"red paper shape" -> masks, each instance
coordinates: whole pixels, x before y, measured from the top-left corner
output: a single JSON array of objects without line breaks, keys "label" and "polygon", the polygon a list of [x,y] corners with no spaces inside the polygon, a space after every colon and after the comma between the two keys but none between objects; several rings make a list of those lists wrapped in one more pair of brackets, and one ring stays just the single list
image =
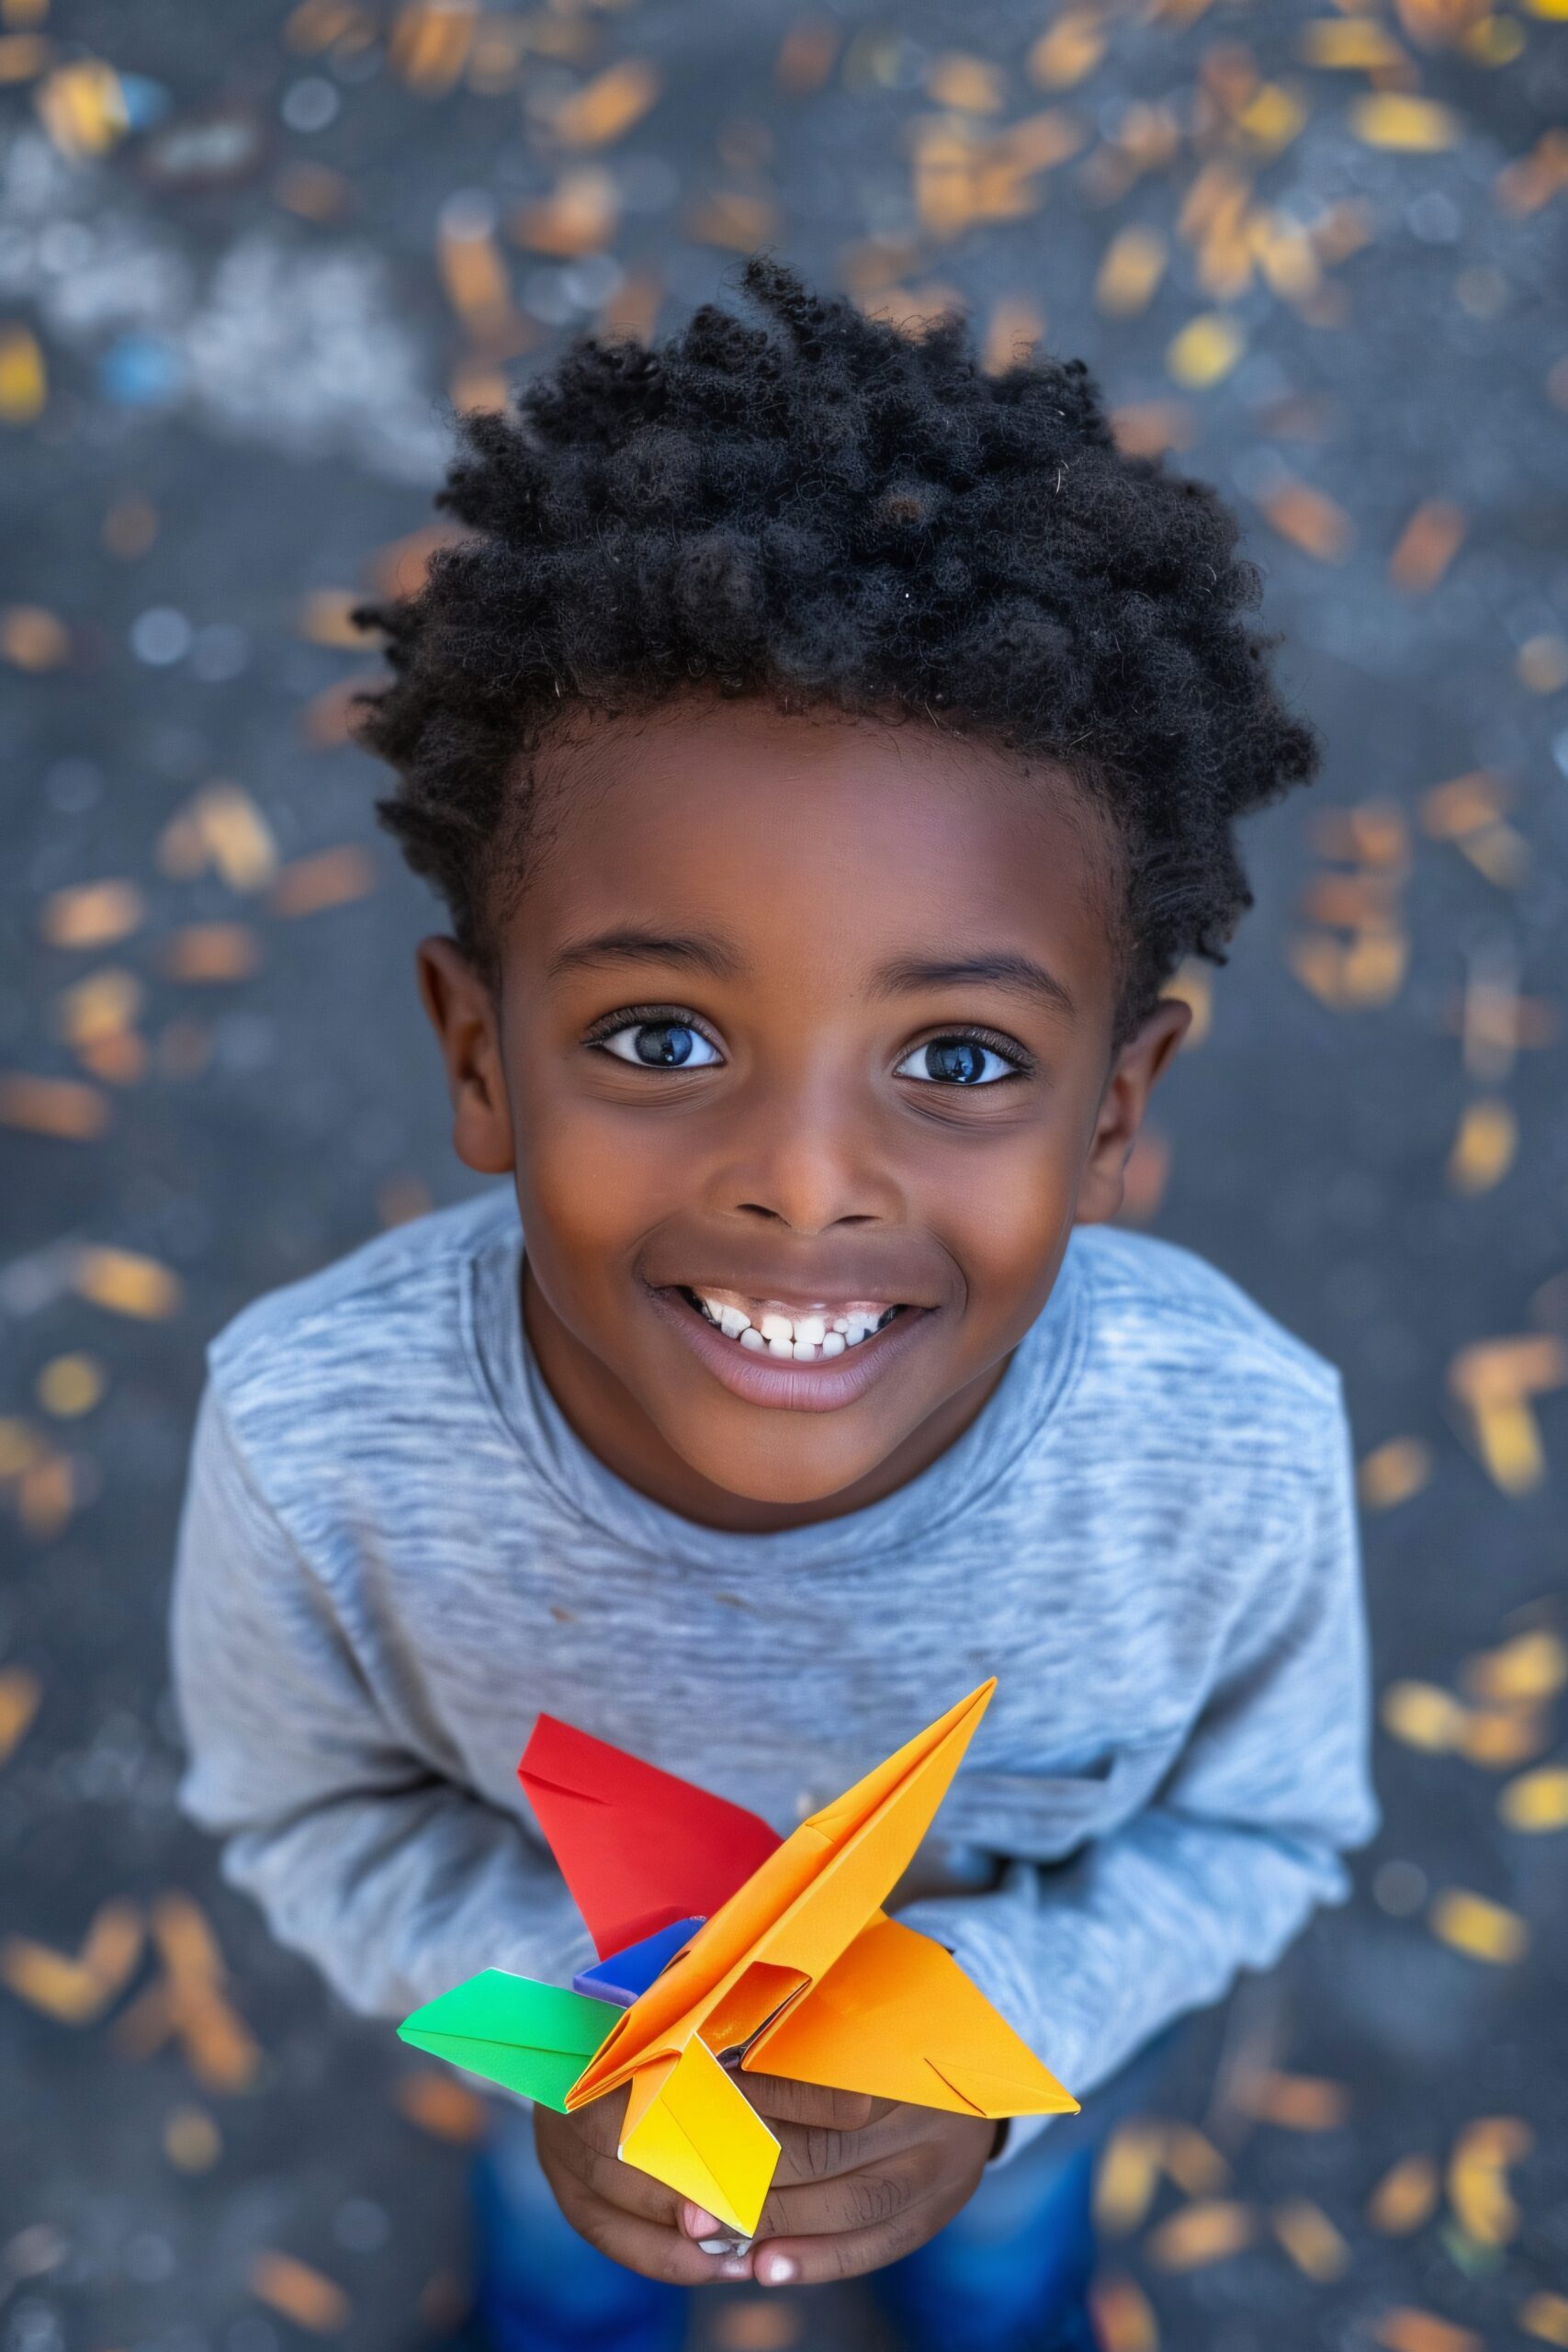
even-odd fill
[{"label": "red paper shape", "polygon": [[713,1915],[778,1847],[780,1838],[761,1818],[553,1717],[540,1713],[519,1766],[518,1775],[601,1957],[606,1959],[678,1920]]}]

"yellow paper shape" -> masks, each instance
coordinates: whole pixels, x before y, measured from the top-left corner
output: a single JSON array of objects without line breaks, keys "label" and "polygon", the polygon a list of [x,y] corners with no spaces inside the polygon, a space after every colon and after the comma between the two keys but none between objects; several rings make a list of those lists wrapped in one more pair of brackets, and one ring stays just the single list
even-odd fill
[{"label": "yellow paper shape", "polygon": [[806,1998],[795,2002],[752,2043],[744,2059],[745,2069],[952,2111],[999,2119],[1011,2114],[1076,2112],[1075,2101],[973,1984],[949,1952],[931,1939],[879,1914]]},{"label": "yellow paper shape", "polygon": [[659,2059],[635,2074],[617,2153],[622,2159],[715,2214],[721,2222],[749,2237],[755,2232],[780,2152],[779,2143],[730,2076],[698,2037],[693,2037],[678,2059]]}]

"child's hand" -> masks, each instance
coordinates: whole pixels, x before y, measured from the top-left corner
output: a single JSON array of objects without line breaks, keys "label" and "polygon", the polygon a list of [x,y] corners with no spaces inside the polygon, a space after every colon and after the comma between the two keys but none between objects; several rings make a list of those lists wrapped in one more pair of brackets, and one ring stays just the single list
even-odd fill
[{"label": "child's hand", "polygon": [[[759,2075],[741,2077],[748,2095],[781,2143],[782,2154],[750,2259],[750,2274],[765,2286],[822,2283],[874,2271],[924,2245],[969,2200],[996,2146],[1000,2127],[995,2121]],[[699,2214],[694,2230],[689,2207],[683,2224],[696,2236],[705,2235],[712,2217]]]},{"label": "child's hand", "polygon": [[745,2075],[742,2086],[781,2142],[781,2157],[752,2248],[735,2256],[705,2254],[697,2241],[727,2234],[712,2217],[615,2156],[625,2098],[601,2099],[570,2116],[536,2109],[536,2141],[542,2167],[567,2220],[589,2242],[626,2267],[671,2284],[692,2285],[753,2276],[763,2285],[812,2284],[872,2272],[927,2242],[971,2197],[997,2142],[995,2122],[758,2075]]}]

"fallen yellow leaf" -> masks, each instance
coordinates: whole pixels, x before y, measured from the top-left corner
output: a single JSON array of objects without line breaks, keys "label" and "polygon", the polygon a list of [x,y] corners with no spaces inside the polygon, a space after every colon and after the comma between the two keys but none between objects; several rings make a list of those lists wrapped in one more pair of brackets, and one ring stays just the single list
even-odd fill
[{"label": "fallen yellow leaf", "polygon": [[1365,144],[1403,152],[1437,152],[1458,144],[1463,130],[1459,116],[1449,107],[1440,102],[1405,93],[1388,91],[1365,96],[1354,101],[1349,111],[1352,130]]},{"label": "fallen yellow leaf", "polygon": [[1543,1767],[1511,1781],[1501,1792],[1498,1803],[1499,1815],[1508,1827],[1527,1833],[1547,1832],[1568,1827],[1568,1767]]},{"label": "fallen yellow leaf", "polygon": [[1340,2083],[1325,2078],[1289,2075],[1270,2070],[1260,2070],[1241,2075],[1235,2088],[1235,2103],[1241,2110],[1257,2120],[1288,2130],[1313,2132],[1337,2129],[1346,2121],[1350,2105],[1348,2089]]},{"label": "fallen yellow leaf", "polygon": [[1441,581],[1464,538],[1467,522],[1461,508],[1443,499],[1423,501],[1409,518],[1390,557],[1389,574],[1394,584],[1410,594],[1426,594]]},{"label": "fallen yellow leaf", "polygon": [[269,899],[272,912],[284,918],[297,918],[326,910],[367,896],[376,887],[376,871],[368,853],[355,844],[346,844],[294,861],[281,870]]},{"label": "fallen yellow leaf", "polygon": [[1517,1153],[1518,1131],[1517,1117],[1508,1102],[1496,1097],[1474,1101],[1465,1107],[1450,1155],[1446,1173],[1450,1188],[1464,1195],[1474,1195],[1490,1190],[1506,1175]]},{"label": "fallen yellow leaf", "polygon": [[184,1291],[178,1276],[170,1269],[143,1254],[108,1246],[87,1245],[77,1251],[73,1274],[73,1286],[79,1295],[107,1310],[141,1320],[162,1320],[177,1312]]},{"label": "fallen yellow leaf", "polygon": [[1139,2228],[1146,2217],[1157,2186],[1161,2146],[1161,2127],[1140,2119],[1118,2126],[1107,2141],[1095,2173],[1094,2211],[1097,2227],[1107,2235],[1124,2235]]},{"label": "fallen yellow leaf", "polygon": [[51,946],[72,949],[98,947],[117,942],[140,928],[146,912],[142,893],[133,882],[117,879],[73,887],[55,892],[44,902],[39,925],[42,937]]},{"label": "fallen yellow leaf", "polygon": [[1108,39],[1107,23],[1098,11],[1069,7],[1057,16],[1027,53],[1026,70],[1039,87],[1060,89],[1073,86],[1095,69],[1104,54]]},{"label": "fallen yellow leaf", "polygon": [[110,1104],[99,1089],[78,1080],[41,1078],[24,1073],[0,1074],[0,1125],[62,1139],[88,1142],[103,1134],[110,1122]]},{"label": "fallen yellow leaf", "polygon": [[[70,656],[71,634],[58,616],[45,608],[28,605],[12,605],[0,609],[0,654],[16,667],[39,673],[62,665]],[[0,345],[0,416],[6,413],[3,386],[4,353]]]},{"label": "fallen yellow leaf", "polygon": [[1529,2297],[1516,2313],[1517,2324],[1522,2332],[1554,2346],[1568,2346],[1568,2297],[1543,2290]]},{"label": "fallen yellow leaf", "polygon": [[551,127],[556,137],[568,147],[587,148],[608,144],[620,138],[649,112],[661,93],[661,77],[650,60],[636,58],[618,61],[565,99],[552,113]]},{"label": "fallen yellow leaf", "polygon": [[1246,346],[1245,334],[1238,321],[1225,314],[1210,311],[1195,317],[1173,338],[1167,350],[1167,368],[1173,379],[1186,389],[1205,390],[1221,381],[1235,367]]},{"label": "fallen yellow leaf", "polygon": [[41,1689],[36,1677],[25,1668],[14,1666],[0,1668],[0,1764],[4,1764],[17,1748],[36,1716],[41,1697]]},{"label": "fallen yellow leaf", "polygon": [[1142,2289],[1124,2274],[1098,2277],[1089,2287],[1088,2298],[1095,2331],[1095,2340],[1103,2352],[1159,2352],[1159,2333],[1155,2312]]},{"label": "fallen yellow leaf", "polygon": [[352,2306],[342,2288],[310,2267],[288,2255],[268,2250],[255,2256],[248,2275],[251,2291],[260,2301],[308,2332],[319,2334],[337,2333],[348,2324]]},{"label": "fallen yellow leaf", "polygon": [[1448,1889],[1438,1894],[1431,1910],[1433,1934],[1454,1950],[1489,1963],[1506,1965],[1520,1961],[1529,1948],[1529,1930],[1525,1921],[1510,1909],[1466,1889]]},{"label": "fallen yellow leaf", "polygon": [[1485,2352],[1483,2340],[1473,2333],[1413,2307],[1397,2307],[1382,2316],[1372,2327],[1372,2340],[1391,2352]]},{"label": "fallen yellow leaf", "polygon": [[1406,1745],[1431,1752],[1443,1752],[1458,1748],[1465,1729],[1466,1711],[1460,1702],[1438,1686],[1410,1679],[1393,1682],[1382,1693],[1379,1715],[1384,1729]]},{"label": "fallen yellow leaf", "polygon": [[484,2136],[489,2125],[484,2099],[450,2076],[425,2070],[400,2078],[392,2094],[400,2109],[410,2121],[435,2137],[463,2144],[474,2144]]},{"label": "fallen yellow leaf", "polygon": [[1155,227],[1132,225],[1118,232],[1104,253],[1096,281],[1095,297],[1098,308],[1111,316],[1132,316],[1145,309],[1156,291],[1165,269],[1168,251],[1164,234]]}]

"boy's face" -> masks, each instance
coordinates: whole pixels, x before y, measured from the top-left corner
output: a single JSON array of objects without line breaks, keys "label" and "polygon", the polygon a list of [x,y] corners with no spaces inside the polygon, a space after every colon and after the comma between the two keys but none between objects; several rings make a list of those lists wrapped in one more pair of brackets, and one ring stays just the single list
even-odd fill
[{"label": "boy's face", "polygon": [[629,722],[582,717],[540,751],[528,885],[497,911],[495,999],[449,942],[422,948],[422,983],[447,1058],[460,1156],[488,1173],[513,1169],[527,1246],[525,1307],[532,1343],[558,1402],[601,1459],[666,1505],[710,1523],[759,1530],[828,1516],[874,1499],[925,1467],[973,1419],[1050,1293],[1073,1224],[1112,1216],[1148,1088],[1185,1026],[1184,1009],[1167,1004],[1115,1057],[1111,1046],[1118,985],[1115,861],[1101,820],[1067,781],[918,722],[893,726],[694,697]]}]

